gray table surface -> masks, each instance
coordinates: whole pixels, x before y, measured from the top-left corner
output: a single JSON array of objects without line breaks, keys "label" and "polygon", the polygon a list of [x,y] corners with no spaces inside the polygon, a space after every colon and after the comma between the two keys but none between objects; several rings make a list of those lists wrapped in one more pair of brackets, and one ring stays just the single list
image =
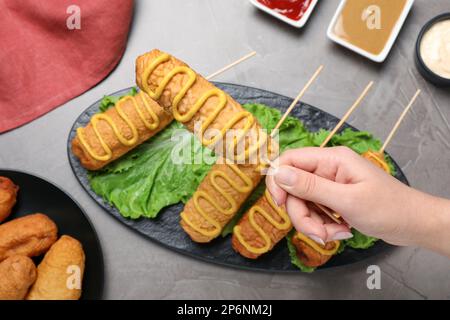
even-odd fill
[{"label": "gray table surface", "polygon": [[[413,63],[413,48],[420,29],[428,19],[450,9],[448,0],[417,0],[411,13],[388,60],[382,65],[375,64],[332,43],[326,36],[326,30],[338,5],[338,0],[320,1],[305,29],[297,30],[257,10],[246,0],[142,0],[136,1],[134,18],[125,55],[117,68],[97,86],[46,115],[29,124],[0,136],[0,167],[23,170],[43,176],[70,192],[86,211],[96,227],[103,247],[105,262],[105,298],[114,299],[208,298],[253,299],[267,299],[370,298],[393,299],[450,298],[450,260],[446,258],[419,248],[399,248],[359,264],[322,271],[312,274],[284,275],[249,272],[220,267],[191,259],[158,246],[124,226],[101,209],[84,191],[75,178],[69,166],[66,151],[66,139],[73,122],[83,110],[103,95],[134,84],[134,61],[138,55],[153,48],[159,48],[180,57],[201,73],[208,74],[252,50],[257,50],[257,57],[220,76],[217,80],[242,84],[270,90],[293,97],[319,64],[325,64],[326,69],[304,98],[305,101],[337,116],[341,116],[369,81],[376,80],[376,86],[363,105],[350,120],[351,124],[384,138],[407,102],[418,87],[423,89],[423,94],[406,119],[401,129],[388,150],[399,163],[413,186],[436,195],[450,198],[450,139],[450,91],[431,86],[421,78]],[[369,290],[366,285],[367,277],[366,268],[372,264],[379,265],[382,271],[381,290]]]}]

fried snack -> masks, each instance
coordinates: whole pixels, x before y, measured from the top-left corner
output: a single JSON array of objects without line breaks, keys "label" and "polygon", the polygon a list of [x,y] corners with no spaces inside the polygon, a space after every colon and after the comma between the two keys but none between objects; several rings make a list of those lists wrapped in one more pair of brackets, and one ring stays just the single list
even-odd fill
[{"label": "fried snack", "polygon": [[291,222],[285,210],[277,206],[272,199],[267,189],[265,194],[247,211],[233,230],[232,245],[235,250],[242,255],[250,259],[256,259],[261,255],[269,251],[282,239],[289,233],[292,228]]},{"label": "fried snack", "polygon": [[21,300],[25,298],[29,288],[36,280],[36,268],[33,262],[29,257],[23,256],[12,256],[0,263],[0,300]]},{"label": "fried snack", "polygon": [[72,141],[72,151],[75,156],[78,157],[83,167],[90,170],[97,170],[120,157],[136,147],[166,127],[173,119],[172,115],[159,106],[158,103],[151,99],[148,95],[141,91],[135,96],[125,96],[118,101],[115,106],[110,108],[102,113],[95,114],[86,127],[77,129],[76,137]]},{"label": "fried snack", "polygon": [[223,228],[230,221],[253,190],[261,180],[261,172],[253,165],[215,164],[209,173],[202,182],[193,196],[186,204],[181,215],[181,226],[193,241],[201,243],[209,242],[220,235]]},{"label": "fried snack", "polygon": [[292,244],[295,246],[298,257],[303,264],[308,267],[318,267],[323,265],[329,261],[336,253],[340,246],[340,241],[335,241],[329,242],[324,246],[318,244],[304,235],[298,232],[294,234],[291,240]]},{"label": "fried snack", "polygon": [[[251,113],[244,110],[241,105],[228,95],[191,69],[183,62],[170,55],[156,49],[138,57],[136,61],[136,81],[139,87],[164,108],[173,114],[174,118],[185,125],[189,131],[196,133],[203,145],[213,148],[220,142],[225,146],[236,146],[236,143],[227,140],[226,134],[229,129],[240,129],[244,134],[260,128],[258,123]],[[256,149],[267,140],[260,139],[257,144],[250,145],[245,153],[247,155]],[[216,153],[224,155],[224,149],[216,149]],[[201,127],[195,130],[195,123],[201,123]],[[204,134],[208,130],[212,136]]]},{"label": "fried snack", "polygon": [[379,168],[383,170],[389,174],[391,173],[389,165],[387,164],[385,160],[384,153],[380,154],[379,152],[375,152],[370,150],[362,154],[363,159],[364,158]]},{"label": "fried snack", "polygon": [[57,227],[53,221],[45,215],[40,213],[30,215],[16,219],[0,225],[0,261],[14,255],[24,255],[30,257],[38,256],[47,251],[57,238]]},{"label": "fried snack", "polygon": [[37,268],[37,279],[26,298],[28,300],[78,300],[81,295],[81,287],[85,264],[85,255],[81,243],[77,240],[69,236],[63,235],[50,249],[46,254],[44,258]]},{"label": "fried snack", "polygon": [[19,187],[12,182],[9,178],[0,176],[0,223],[6,219],[10,214],[12,209],[16,202],[17,192],[18,194]]}]

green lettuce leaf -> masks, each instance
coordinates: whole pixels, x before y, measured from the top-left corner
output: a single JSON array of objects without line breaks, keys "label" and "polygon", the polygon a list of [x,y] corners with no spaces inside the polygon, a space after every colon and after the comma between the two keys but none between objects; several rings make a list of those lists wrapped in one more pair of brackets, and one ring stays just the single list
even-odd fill
[{"label": "green lettuce leaf", "polygon": [[[186,202],[193,194],[215,160],[209,149],[202,147],[190,132],[183,128],[181,124],[174,122],[164,130],[154,137],[106,167],[102,171],[89,172],[89,178],[92,190],[117,208],[124,217],[135,219],[142,217],[152,218],[156,217],[160,210],[167,206],[181,201]],[[178,150],[182,150],[180,164],[174,164],[170,155]],[[200,159],[204,160],[197,164],[190,164],[192,159]],[[175,140],[171,139],[172,135],[177,136]]]},{"label": "green lettuce leaf", "polygon": [[113,107],[117,102],[119,100],[125,96],[135,96],[137,93],[137,89],[134,87],[130,89],[130,91],[123,95],[118,97],[116,96],[104,96],[100,103],[99,108],[101,112],[104,112],[111,107]]},{"label": "green lettuce leaf", "polygon": [[[279,130],[279,139],[280,153],[288,149],[299,148],[307,146],[313,146],[313,135],[306,129],[301,121],[296,118],[289,116],[282,125]],[[270,133],[275,127],[282,115],[280,111],[276,109],[260,104],[245,104],[243,107],[255,116],[263,128],[265,128]]]},{"label": "green lettuce leaf", "polygon": [[[335,135],[331,140],[327,146],[331,147],[336,146],[347,146],[358,154],[362,154],[370,150],[375,151],[379,150],[381,148],[382,144],[380,140],[375,138],[371,133],[363,131],[359,132],[353,130],[349,128],[347,128],[340,133]],[[319,147],[324,140],[325,140],[329,133],[329,131],[321,129],[319,132],[314,133],[313,137],[314,145]],[[385,160],[390,168],[392,176],[396,174],[395,168],[391,158],[385,155]]]},{"label": "green lettuce leaf", "polygon": [[377,240],[378,242],[378,239],[371,237],[365,235],[355,229],[352,229],[353,238],[344,241],[345,245],[355,249],[367,249],[374,245]]}]

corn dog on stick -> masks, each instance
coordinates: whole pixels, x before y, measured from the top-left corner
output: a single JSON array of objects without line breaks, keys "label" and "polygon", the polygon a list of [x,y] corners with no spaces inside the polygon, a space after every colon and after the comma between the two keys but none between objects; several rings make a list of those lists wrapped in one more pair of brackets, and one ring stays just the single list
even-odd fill
[{"label": "corn dog on stick", "polygon": [[136,96],[126,96],[120,99],[115,105],[104,112],[94,115],[87,126],[83,128],[78,128],[76,136],[72,141],[72,151],[79,159],[84,168],[91,170],[97,170],[120,157],[159,132],[167,126],[173,119],[172,115],[162,108],[144,92],[140,91]]},{"label": "corn dog on stick", "polygon": [[[185,125],[188,130],[196,133],[203,145],[213,148],[220,143],[224,146],[236,146],[236,144],[227,140],[226,134],[229,129],[240,130],[240,137],[232,139],[239,142],[241,138],[252,132],[258,132],[260,127],[253,115],[243,109],[241,105],[228,95],[191,69],[183,62],[168,54],[155,49],[137,58],[136,65],[136,81],[139,87],[164,108],[172,113],[175,119]],[[258,149],[259,144],[253,144],[238,156],[247,158]],[[211,136],[204,134],[207,130],[215,131]],[[220,149],[215,152],[224,155],[225,150]],[[200,128],[195,128],[196,123]]]},{"label": "corn dog on stick", "polygon": [[293,226],[285,210],[276,206],[267,190],[265,194],[247,211],[237,225],[233,228],[232,244],[233,248],[239,253],[245,257],[252,259],[256,259],[261,255],[269,251],[290,232]]},{"label": "corn dog on stick", "polygon": [[201,243],[209,242],[221,234],[222,230],[234,216],[253,190],[261,180],[261,174],[256,165],[215,164],[211,170],[199,186],[192,198],[187,202],[181,215],[181,219],[180,223],[185,232],[190,236],[193,241]]}]

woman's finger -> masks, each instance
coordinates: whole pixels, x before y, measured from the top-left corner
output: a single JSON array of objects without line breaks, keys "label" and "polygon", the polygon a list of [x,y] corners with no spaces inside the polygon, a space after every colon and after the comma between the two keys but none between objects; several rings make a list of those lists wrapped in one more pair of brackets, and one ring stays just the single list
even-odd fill
[{"label": "woman's finger", "polygon": [[281,207],[281,206],[285,204],[287,196],[287,193],[275,183],[274,178],[274,176],[276,169],[270,169],[266,177],[266,187],[270,194],[271,194],[272,198],[277,205]]},{"label": "woman's finger", "polygon": [[327,238],[327,232],[322,222],[318,221],[316,217],[311,216],[311,212],[305,202],[305,201],[292,196],[288,196],[286,202],[286,207],[287,211],[296,230],[306,235],[306,236],[320,244],[324,245]]}]

